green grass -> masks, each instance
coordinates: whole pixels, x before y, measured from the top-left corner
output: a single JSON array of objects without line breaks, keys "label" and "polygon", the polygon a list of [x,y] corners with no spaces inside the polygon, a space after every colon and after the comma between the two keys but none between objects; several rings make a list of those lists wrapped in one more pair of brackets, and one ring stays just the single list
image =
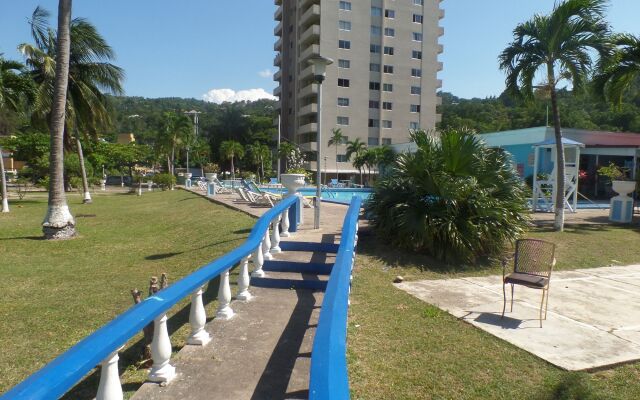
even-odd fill
[{"label": "green grass", "polygon": [[[167,272],[170,282],[177,280],[242,243],[255,221],[251,217],[211,203],[205,199],[183,191],[145,193],[142,197],[131,195],[96,195],[93,204],[82,206],[80,197],[73,195],[69,198],[71,211],[75,215],[79,237],[68,241],[53,242],[41,240],[41,223],[46,210],[46,198],[33,196],[11,203],[11,213],[0,215],[0,320],[0,392],[6,391],[87,335],[132,305],[131,289],[138,288],[146,294],[149,278]],[[140,359],[141,348],[139,335],[130,342],[121,355],[120,369],[127,368],[122,380],[130,393],[144,380],[146,372],[130,366]],[[174,349],[181,347],[188,334],[188,298],[171,310],[169,323]],[[95,395],[95,375],[77,388],[68,398],[90,398]],[[215,282],[206,293],[208,316],[214,313],[217,287]]]},{"label": "green grass", "polygon": [[[397,274],[411,280],[447,278],[501,273],[500,265],[458,267],[442,265],[425,256],[408,254],[391,248],[373,237],[362,234],[356,263],[351,300],[348,341],[348,358],[353,399],[636,399],[640,398],[640,362],[597,373],[570,373],[559,369],[538,358],[468,324],[393,287],[391,282]],[[637,229],[606,226],[569,227],[564,234],[534,230],[527,236],[546,239],[557,243],[557,269],[568,269],[640,263],[639,233]]]}]

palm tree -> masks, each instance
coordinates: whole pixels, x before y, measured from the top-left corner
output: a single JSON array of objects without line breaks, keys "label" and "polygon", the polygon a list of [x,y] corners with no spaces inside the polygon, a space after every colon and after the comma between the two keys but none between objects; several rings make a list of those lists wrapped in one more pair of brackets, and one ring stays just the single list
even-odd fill
[{"label": "palm tree", "polygon": [[219,149],[220,153],[220,157],[225,160],[230,160],[232,177],[232,180],[235,180],[235,173],[234,158],[242,159],[244,157],[245,153],[243,146],[238,142],[232,140],[228,140],[222,142]]},{"label": "palm tree", "polygon": [[367,151],[362,154],[364,166],[366,166],[368,170],[368,180],[370,186],[371,184],[371,169],[376,167],[377,163],[378,156],[376,151],[375,148],[371,148],[366,150]]},{"label": "palm tree", "polygon": [[63,137],[65,128],[65,114],[67,98],[71,41],[70,34],[72,0],[59,0],[58,16],[57,47],[55,65],[55,82],[51,107],[50,134],[50,178],[48,204],[48,209],[43,224],[43,231],[46,239],[67,239],[76,235],[75,222],[67,204],[64,189]]},{"label": "palm tree", "polygon": [[600,69],[594,80],[594,85],[597,93],[618,106],[621,104],[623,94],[627,88],[633,84],[640,76],[640,36],[635,36],[627,34],[621,34],[614,37],[613,42],[617,47],[610,58],[605,59],[601,62]]},{"label": "palm tree", "polygon": [[167,161],[167,172],[174,176],[174,170],[176,154],[182,146],[190,143],[194,133],[191,120],[187,116],[171,112],[165,112],[162,116],[162,120],[161,124],[162,128],[156,146],[156,152],[165,156]]},{"label": "palm tree", "polygon": [[360,183],[362,186],[363,182],[363,173],[362,171],[366,164],[366,151],[365,151],[360,154],[356,155],[353,162],[353,166],[359,170],[360,172]]},{"label": "palm tree", "polygon": [[328,140],[328,147],[335,146],[336,150],[336,180],[340,179],[339,178],[338,161],[338,147],[343,144],[346,140],[345,136],[340,128],[333,128],[332,131],[332,137]]},{"label": "palm tree", "polygon": [[538,71],[544,75],[544,86],[551,98],[556,147],[556,180],[555,219],[554,226],[557,231],[562,231],[564,223],[564,203],[565,187],[564,152],[556,91],[558,83],[565,78],[571,82],[575,91],[583,89],[592,65],[591,51],[597,51],[602,56],[608,53],[607,38],[609,34],[609,27],[604,18],[606,0],[568,0],[561,3],[556,3],[551,13],[547,15],[536,15],[528,21],[518,24],[514,30],[514,40],[499,56],[500,68],[506,72],[506,88],[510,94],[532,100],[534,85],[533,81]]},{"label": "palm tree", "polygon": [[[359,139],[361,138],[357,138],[352,141],[347,141],[346,154],[347,161],[351,161],[351,157],[355,156],[357,160],[357,157],[366,151],[366,144]],[[360,184],[362,184],[363,177],[362,176],[362,168],[361,170],[363,164],[358,163],[359,166],[356,166],[356,163],[354,159],[353,166],[358,169],[360,177]]]},{"label": "palm tree", "polygon": [[289,158],[294,151],[296,150],[296,146],[293,144],[289,142],[281,142],[280,146],[278,149],[277,154],[280,159],[284,158],[285,162],[285,171],[289,170],[288,169],[288,164]]}]

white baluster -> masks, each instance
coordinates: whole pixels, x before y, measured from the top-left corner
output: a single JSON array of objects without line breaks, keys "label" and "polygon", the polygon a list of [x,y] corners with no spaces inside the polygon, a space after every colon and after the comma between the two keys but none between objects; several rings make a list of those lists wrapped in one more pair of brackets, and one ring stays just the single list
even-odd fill
[{"label": "white baluster", "polygon": [[153,363],[151,370],[148,377],[148,380],[154,382],[167,383],[174,379],[176,375],[174,367],[169,363],[172,352],[171,344],[167,329],[167,319],[166,314],[159,317],[154,320],[154,329],[153,340],[151,346],[151,352]]},{"label": "white baluster", "polygon": [[119,376],[118,363],[119,358],[118,351],[122,349],[122,347],[109,355],[106,359],[102,361],[101,366],[100,380],[96,396],[96,400],[123,400],[123,393]]},{"label": "white baluster", "polygon": [[191,326],[191,333],[187,340],[187,344],[192,345],[198,345],[203,346],[207,344],[211,341],[211,335],[205,330],[206,318],[206,313],[203,304],[202,296],[203,292],[203,288],[200,288],[192,294],[191,301],[191,305],[189,317],[189,321]]},{"label": "white baluster", "polygon": [[219,305],[216,317],[223,320],[229,320],[234,316],[234,312],[230,306],[231,298],[231,293],[229,281],[229,270],[227,270],[220,275],[220,282],[218,294],[218,299]]},{"label": "white baluster", "polygon": [[280,247],[279,248],[280,240],[279,225],[281,216],[279,215],[272,221],[273,227],[271,241],[271,246],[272,244],[270,251],[271,254],[276,254],[281,252],[282,251]]},{"label": "white baluster", "polygon": [[254,269],[250,276],[254,277],[264,277],[265,273],[262,268],[264,261],[262,247],[262,241],[254,252],[252,257],[252,261],[254,265]]},{"label": "white baluster", "polygon": [[282,227],[282,231],[280,235],[283,237],[288,237],[290,236],[289,229],[290,226],[288,214],[289,213],[289,209],[285,209],[282,214],[282,218],[281,223]]},{"label": "white baluster", "polygon": [[236,295],[236,299],[244,301],[249,301],[254,296],[249,292],[250,278],[248,265],[250,256],[246,256],[248,257],[243,258],[240,264],[240,268],[238,282],[238,294]]},{"label": "white baluster", "polygon": [[271,246],[271,242],[269,230],[267,228],[263,242],[263,255],[265,260],[273,260],[273,257],[270,252]]}]

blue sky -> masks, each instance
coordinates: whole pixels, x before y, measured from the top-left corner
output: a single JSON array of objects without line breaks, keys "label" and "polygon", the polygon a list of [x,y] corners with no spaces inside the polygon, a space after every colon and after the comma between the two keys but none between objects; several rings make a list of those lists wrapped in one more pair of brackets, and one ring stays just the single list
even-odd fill
[{"label": "blue sky", "polygon": [[[151,97],[188,97],[201,98],[208,93],[207,99],[215,101],[260,97],[275,87],[272,77],[275,39],[273,35],[275,7],[272,0],[197,0],[179,1],[161,0],[111,0],[107,1],[75,0],[73,15],[88,18],[106,38],[118,55],[116,63],[127,71],[125,88],[128,95]],[[443,81],[443,89],[465,98],[498,95],[504,88],[504,78],[497,66],[497,55],[511,39],[511,33],[516,24],[527,19],[536,12],[549,12],[554,0],[446,0],[442,4],[447,16],[442,21],[446,35],[440,39],[446,49],[439,59],[444,62],[444,69],[439,76]],[[0,51],[10,58],[22,59],[16,50],[17,44],[30,41],[27,19],[38,4],[53,12],[52,24],[56,24],[57,0],[0,0]],[[637,18],[640,14],[640,0],[612,0],[608,17],[615,30],[640,34]]]}]

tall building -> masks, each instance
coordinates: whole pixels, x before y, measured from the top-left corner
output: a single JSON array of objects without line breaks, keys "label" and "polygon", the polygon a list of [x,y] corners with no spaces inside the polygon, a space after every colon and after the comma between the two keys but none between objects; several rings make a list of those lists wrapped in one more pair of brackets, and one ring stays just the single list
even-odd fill
[{"label": "tall building", "polygon": [[437,57],[444,50],[437,40],[445,33],[438,23],[445,16],[438,0],[274,0],[278,7],[275,13],[277,39],[274,48],[277,53],[274,63],[279,69],[273,78],[280,83],[273,92],[279,98],[282,136],[299,146],[306,155],[308,169],[316,171],[318,105],[317,101],[318,85],[313,82],[313,70],[308,60],[313,56],[320,55],[333,59],[334,63],[327,68],[326,79],[322,86],[322,145],[323,160],[319,160],[322,171],[331,176],[339,169],[342,178],[357,172],[346,159],[346,145],[339,146],[337,157],[335,147],[328,148],[332,128],[340,128],[350,141],[359,138],[370,147],[388,144],[408,142],[410,129],[433,129],[440,118],[435,107],[441,102],[436,93],[441,84],[436,73],[443,68]]}]

